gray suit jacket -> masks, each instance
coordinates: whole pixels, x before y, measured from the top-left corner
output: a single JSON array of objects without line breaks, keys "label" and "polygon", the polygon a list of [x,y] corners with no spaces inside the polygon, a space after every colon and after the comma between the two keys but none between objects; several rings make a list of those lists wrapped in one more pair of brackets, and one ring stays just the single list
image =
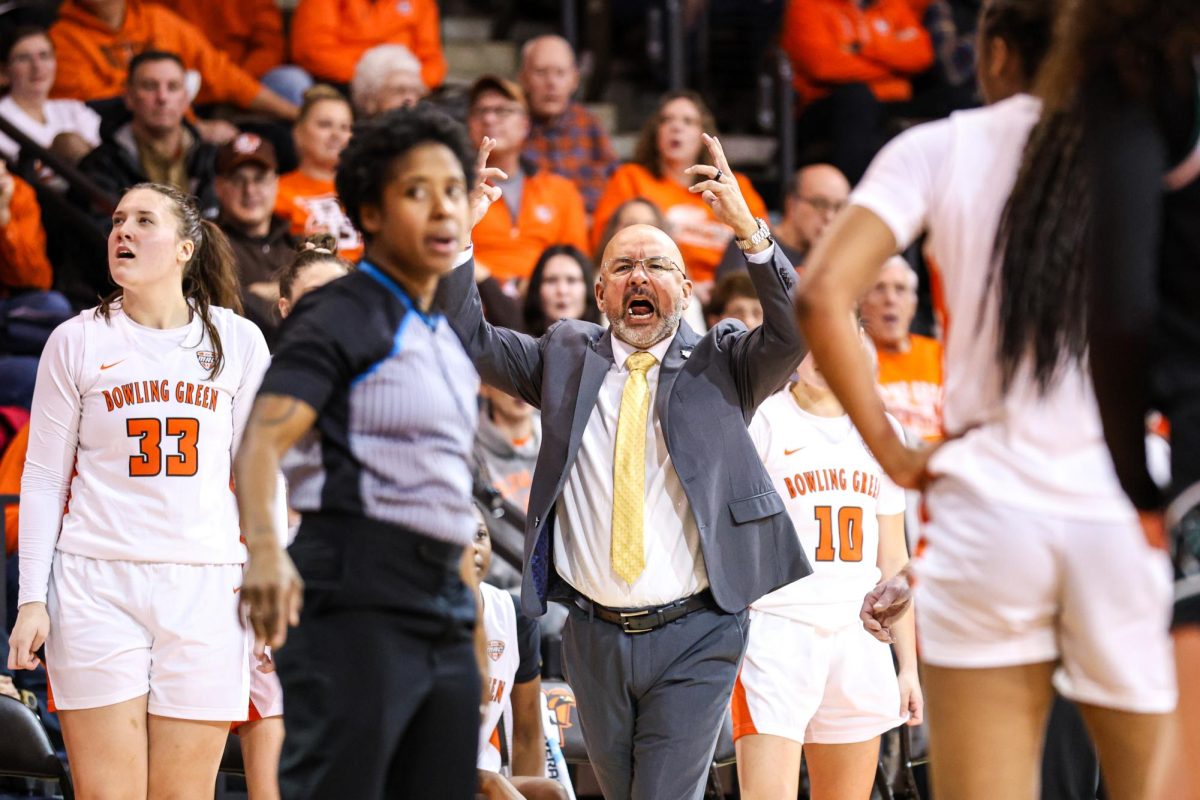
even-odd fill
[{"label": "gray suit jacket", "polygon": [[[752,333],[736,321],[723,321],[701,338],[682,322],[661,364],[655,406],[672,462],[679,476],[699,530],[701,547],[714,600],[724,611],[735,613],[765,594],[812,572],[785,508],[755,450],[746,428],[760,402],[781,388],[805,354],[793,316],[789,292],[795,283],[795,270],[777,247],[773,262],[748,267],[764,309],[764,324]],[[531,617],[545,613],[547,598],[567,597],[567,588],[555,570],[551,550],[556,501],[561,494],[604,379],[613,362],[611,332],[579,319],[556,322],[540,339],[492,325],[485,321],[474,280],[474,264],[469,262],[442,278],[437,301],[485,381],[541,409],[543,437],[531,487],[525,538],[522,607]]]}]

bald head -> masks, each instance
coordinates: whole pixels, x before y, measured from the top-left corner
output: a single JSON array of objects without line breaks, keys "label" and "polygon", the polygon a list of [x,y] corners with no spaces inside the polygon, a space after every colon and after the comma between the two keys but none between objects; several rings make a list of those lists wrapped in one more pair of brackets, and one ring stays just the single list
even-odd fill
[{"label": "bald head", "polygon": [[603,254],[602,263],[606,264],[616,258],[626,257],[636,259],[664,256],[672,260],[685,275],[686,270],[680,250],[674,241],[665,231],[648,224],[634,224],[618,231],[609,242]]},{"label": "bald head", "polygon": [[863,325],[878,349],[890,353],[906,352],[910,346],[909,332],[917,307],[918,275],[904,257],[892,256],[882,267],[875,285],[862,299],[859,310]]},{"label": "bald head", "polygon": [[828,224],[846,202],[850,192],[850,184],[840,170],[830,164],[815,164],[803,168],[795,174],[793,191],[787,198],[781,232],[785,241],[805,252],[812,248]]},{"label": "bald head", "polygon": [[548,35],[535,38],[527,42],[523,48],[520,81],[525,91],[533,117],[540,119],[550,119],[559,116],[566,110],[579,83],[579,75],[573,50],[568,42],[560,36]]}]

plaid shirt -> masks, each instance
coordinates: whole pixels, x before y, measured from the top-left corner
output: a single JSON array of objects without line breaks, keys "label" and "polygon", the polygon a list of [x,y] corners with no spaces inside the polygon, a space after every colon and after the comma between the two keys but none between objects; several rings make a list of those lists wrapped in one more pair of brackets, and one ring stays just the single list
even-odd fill
[{"label": "plaid shirt", "polygon": [[572,102],[559,117],[546,121],[531,120],[531,129],[522,155],[542,169],[559,174],[571,180],[583,196],[587,213],[592,213],[608,179],[617,166],[617,159],[609,138],[592,114],[578,103]]}]

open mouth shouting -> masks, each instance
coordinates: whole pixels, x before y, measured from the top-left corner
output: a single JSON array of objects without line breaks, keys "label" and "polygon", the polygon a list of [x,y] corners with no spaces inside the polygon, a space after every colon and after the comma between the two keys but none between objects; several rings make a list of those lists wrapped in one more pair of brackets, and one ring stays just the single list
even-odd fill
[{"label": "open mouth shouting", "polygon": [[116,258],[119,260],[130,260],[136,257],[131,249],[127,246],[122,244],[117,246],[115,253]]},{"label": "open mouth shouting", "polygon": [[654,320],[657,315],[657,308],[653,298],[643,294],[633,294],[625,302],[625,319],[632,324],[644,323]]}]

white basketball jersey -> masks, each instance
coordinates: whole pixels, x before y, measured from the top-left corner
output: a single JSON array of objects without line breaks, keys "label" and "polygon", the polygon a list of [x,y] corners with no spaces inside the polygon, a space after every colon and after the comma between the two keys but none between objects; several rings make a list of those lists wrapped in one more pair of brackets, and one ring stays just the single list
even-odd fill
[{"label": "white basketball jersey", "polygon": [[[889,480],[867,448],[848,415],[831,418],[812,415],[799,407],[789,387],[767,399],[759,408],[748,430],[776,489],[782,497],[814,574],[769,593],[752,604],[752,608],[830,629],[857,622],[864,595],[878,582],[879,515],[903,514],[905,506],[904,492]],[[898,432],[900,424],[888,417]]]},{"label": "white basketball jersey", "polygon": [[1075,364],[1064,366],[1060,381],[1042,395],[1025,365],[1005,393],[997,360],[999,281],[990,281],[997,228],[1020,166],[1024,145],[1041,112],[1040,101],[1028,95],[1017,95],[1003,101],[909,129],[882,149],[849,200],[871,211],[889,226],[901,250],[927,230],[925,249],[934,296],[943,327],[945,372],[944,427],[949,434],[967,434],[942,446],[931,460],[931,471],[962,482],[985,499],[1061,517],[1106,520],[1133,520],[1133,509],[1120,488],[1103,437],[1097,402],[1087,370]]},{"label": "white basketball jersey", "polygon": [[[224,308],[211,308],[210,316],[223,344],[224,366],[214,378],[208,377],[216,354],[197,314],[186,327],[167,330],[146,328],[130,320],[116,305],[107,321],[91,309],[64,323],[52,335],[42,357],[54,360],[41,375],[33,415],[41,418],[33,428],[28,457],[43,466],[70,472],[70,463],[46,464],[47,460],[74,458],[75,472],[57,546],[62,551],[98,559],[206,564],[240,563],[245,560],[231,475],[232,457],[269,358],[262,335],[253,324]],[[42,391],[42,376],[54,381]]]},{"label": "white basketball jersey", "polygon": [[505,733],[510,753],[512,739],[510,693],[520,661],[515,607],[510,594],[490,584],[481,583],[480,588],[483,606],[488,674],[488,701],[481,723],[477,767],[498,773],[502,766],[498,726],[503,712],[509,708]]}]

